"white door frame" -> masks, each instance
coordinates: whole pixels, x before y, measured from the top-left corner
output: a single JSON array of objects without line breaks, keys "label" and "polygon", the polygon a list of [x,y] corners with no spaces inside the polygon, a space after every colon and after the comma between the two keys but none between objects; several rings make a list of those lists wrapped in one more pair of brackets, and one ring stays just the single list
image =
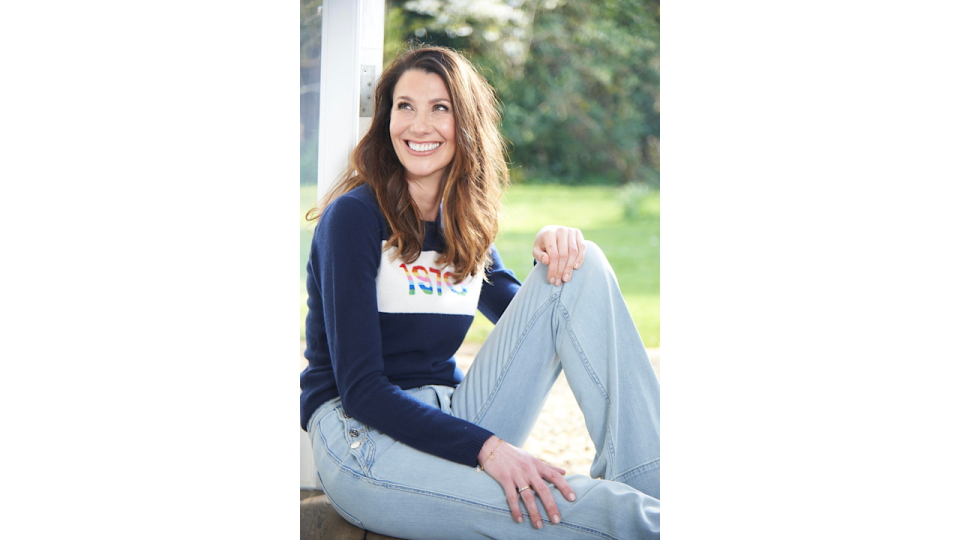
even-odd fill
[{"label": "white door frame", "polygon": [[[332,184],[346,169],[350,155],[360,138],[370,127],[372,120],[372,101],[364,100],[364,107],[371,110],[361,117],[361,91],[365,90],[365,97],[372,95],[373,85],[379,78],[382,71],[385,7],[385,0],[324,0],[321,11],[321,64],[318,138],[318,199],[324,195]],[[307,433],[300,429],[300,489],[320,489],[311,446]]]}]

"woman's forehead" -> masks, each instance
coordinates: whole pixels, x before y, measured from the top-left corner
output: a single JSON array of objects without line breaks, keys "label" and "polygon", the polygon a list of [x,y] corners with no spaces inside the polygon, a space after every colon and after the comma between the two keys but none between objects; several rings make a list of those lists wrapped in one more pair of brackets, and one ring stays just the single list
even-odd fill
[{"label": "woman's forehead", "polygon": [[450,100],[449,92],[442,78],[438,74],[417,70],[407,70],[398,80],[394,89],[394,101],[403,98],[416,101]]}]

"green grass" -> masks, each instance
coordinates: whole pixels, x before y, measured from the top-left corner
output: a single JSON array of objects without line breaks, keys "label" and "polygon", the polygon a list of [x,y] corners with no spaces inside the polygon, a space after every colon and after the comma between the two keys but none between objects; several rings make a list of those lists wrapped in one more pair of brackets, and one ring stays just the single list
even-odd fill
[{"label": "green grass", "polygon": [[[546,224],[558,224],[582,229],[586,239],[595,242],[604,252],[617,275],[621,291],[646,347],[659,347],[660,332],[659,227],[659,192],[653,191],[640,200],[641,211],[632,213],[638,217],[627,220],[616,188],[595,186],[516,185],[510,188],[504,200],[504,214],[496,244],[505,264],[522,282],[532,269],[532,246],[535,235]],[[300,333],[303,340],[306,311],[305,269],[314,225],[303,220],[303,214],[316,202],[316,188],[303,186],[301,190],[301,326]],[[482,342],[493,328],[492,324],[478,312],[467,336],[467,341]]]}]

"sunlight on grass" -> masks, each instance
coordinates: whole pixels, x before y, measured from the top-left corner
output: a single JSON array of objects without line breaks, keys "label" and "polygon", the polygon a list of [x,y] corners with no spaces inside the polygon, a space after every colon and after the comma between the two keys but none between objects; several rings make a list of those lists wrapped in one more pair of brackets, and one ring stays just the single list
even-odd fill
[{"label": "sunlight on grass", "polygon": [[495,326],[484,316],[478,310],[475,315],[474,321],[469,329],[465,340],[466,342],[483,343],[492,331]]},{"label": "sunlight on grass", "polygon": [[[524,280],[532,269],[532,246],[535,235],[546,224],[556,224],[580,228],[586,239],[595,242],[604,252],[617,275],[622,293],[646,347],[659,347],[659,295],[659,192],[653,191],[641,199],[639,217],[627,221],[616,187],[593,186],[519,185],[511,187],[504,200],[504,216],[496,243],[505,265],[513,270],[519,279]],[[484,317],[478,316],[468,334],[467,341],[481,341],[492,327]]]}]

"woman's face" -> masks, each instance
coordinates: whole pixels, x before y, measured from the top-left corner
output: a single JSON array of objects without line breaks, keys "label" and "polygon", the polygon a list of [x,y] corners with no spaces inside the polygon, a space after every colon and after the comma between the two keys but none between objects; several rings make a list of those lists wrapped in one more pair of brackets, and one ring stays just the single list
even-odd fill
[{"label": "woman's face", "polygon": [[456,149],[455,136],[456,129],[450,96],[445,84],[438,75],[417,70],[410,70],[401,75],[394,89],[390,121],[390,134],[394,149],[406,172],[408,181],[425,182],[439,182],[443,177],[453,158]]}]

